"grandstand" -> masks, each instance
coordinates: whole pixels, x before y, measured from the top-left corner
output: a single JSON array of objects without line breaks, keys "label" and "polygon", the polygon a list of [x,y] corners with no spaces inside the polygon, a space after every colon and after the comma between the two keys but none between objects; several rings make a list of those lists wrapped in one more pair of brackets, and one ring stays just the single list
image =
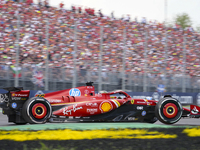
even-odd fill
[{"label": "grandstand", "polygon": [[[58,90],[71,87],[74,74],[74,67],[73,54],[75,41],[74,36],[75,26],[75,22],[77,23],[76,40],[77,49],[75,58],[77,74],[77,85],[84,83],[87,81],[92,81],[98,84],[100,44],[100,39],[103,38],[102,51],[102,68],[101,73],[103,86],[102,89],[107,90],[122,89],[122,84],[123,58],[125,58],[125,86],[126,90],[143,92],[144,78],[144,74],[148,82],[145,83],[147,87],[147,91],[156,91],[158,84],[165,84],[167,91],[175,92],[181,92],[184,86],[186,92],[198,92],[200,88],[200,66],[199,62],[200,56],[200,34],[190,29],[184,30],[179,26],[175,25],[172,27],[165,27],[163,23],[155,22],[142,22],[112,18],[107,16],[102,16],[98,13],[88,13],[88,11],[77,11],[81,8],[75,7],[71,10],[67,10],[63,8],[50,7],[45,5],[32,4],[28,2],[1,1],[0,8],[0,60],[1,66],[0,77],[1,87],[10,86],[14,84],[14,76],[16,72],[20,72],[19,81],[21,86],[31,89],[44,89],[43,80],[45,80],[45,70],[46,50],[48,47],[49,56],[49,60],[48,64],[49,70],[48,78],[49,82],[49,90]],[[17,15],[20,15],[19,60],[20,68],[16,70],[17,31]],[[48,36],[49,47],[46,44],[46,21],[47,17],[49,21]],[[124,55],[124,29],[126,29],[126,50]],[[100,35],[100,26],[103,26],[103,36]],[[167,39],[165,35],[167,30]]]}]

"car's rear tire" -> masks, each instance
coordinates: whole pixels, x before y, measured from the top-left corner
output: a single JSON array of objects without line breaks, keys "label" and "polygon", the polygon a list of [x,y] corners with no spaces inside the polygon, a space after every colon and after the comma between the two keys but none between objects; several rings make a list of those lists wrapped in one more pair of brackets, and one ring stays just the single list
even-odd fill
[{"label": "car's rear tire", "polygon": [[24,103],[22,110],[22,115],[25,121],[26,121],[31,124],[42,124],[44,123],[51,117],[52,113],[52,109],[50,104],[46,99],[39,97],[35,97],[31,98]]},{"label": "car's rear tire", "polygon": [[159,100],[155,108],[155,114],[159,121],[165,124],[173,124],[179,121],[181,118],[183,112],[183,108],[181,104],[177,99],[170,97],[164,97],[163,99]]}]

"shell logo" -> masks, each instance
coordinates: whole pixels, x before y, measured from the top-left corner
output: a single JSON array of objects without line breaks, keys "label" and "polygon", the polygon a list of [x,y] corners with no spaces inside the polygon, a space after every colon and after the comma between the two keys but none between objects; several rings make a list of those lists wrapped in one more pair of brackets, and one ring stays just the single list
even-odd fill
[{"label": "shell logo", "polygon": [[131,104],[134,104],[134,99],[132,99],[131,102]]},{"label": "shell logo", "polygon": [[103,113],[107,112],[113,109],[113,107],[111,103],[109,102],[105,102],[105,101],[100,104],[100,109],[102,112]]},{"label": "shell logo", "polygon": [[13,93],[12,96],[15,96],[15,93]]}]

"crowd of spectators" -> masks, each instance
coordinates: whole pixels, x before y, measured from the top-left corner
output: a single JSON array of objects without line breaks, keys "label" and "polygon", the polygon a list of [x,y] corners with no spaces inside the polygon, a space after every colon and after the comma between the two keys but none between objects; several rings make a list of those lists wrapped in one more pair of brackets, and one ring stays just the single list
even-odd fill
[{"label": "crowd of spectators", "polygon": [[[172,27],[165,27],[164,23],[160,23],[156,21],[149,21],[145,18],[142,18],[142,21],[135,20],[131,20],[130,16],[128,15],[119,19],[115,18],[113,11],[111,16],[107,16],[99,10],[95,10],[91,8],[85,8],[73,6],[71,10],[65,10],[63,2],[57,7],[50,7],[47,1],[39,1],[36,4],[29,0],[26,2],[14,2],[9,0],[7,1],[1,1],[0,6],[0,63],[3,65],[14,65],[16,60],[17,40],[17,29],[18,14],[20,18],[19,53],[19,61],[22,66],[29,66],[33,64],[45,64],[46,52],[48,48],[49,56],[49,66],[62,68],[73,69],[74,65],[73,60],[74,48],[77,49],[75,62],[78,70],[81,74],[85,75],[87,70],[95,72],[98,71],[100,48],[100,26],[103,26],[102,63],[102,78],[109,78],[104,72],[111,72],[116,73],[122,71],[123,57],[125,57],[125,71],[137,75],[142,75],[146,69],[147,74],[151,78],[158,76],[162,79],[166,67],[167,75],[182,75],[185,69],[188,76],[200,76],[200,35],[189,26],[185,31],[180,26],[176,25]],[[49,21],[48,34],[48,38],[49,47],[46,46],[46,23],[47,17]],[[126,45],[125,49],[126,51],[124,54],[124,40]],[[77,31],[75,36],[75,27],[77,27]],[[85,80],[84,75],[82,80]],[[124,37],[124,30],[126,34]],[[76,36],[76,42],[74,39]]]}]

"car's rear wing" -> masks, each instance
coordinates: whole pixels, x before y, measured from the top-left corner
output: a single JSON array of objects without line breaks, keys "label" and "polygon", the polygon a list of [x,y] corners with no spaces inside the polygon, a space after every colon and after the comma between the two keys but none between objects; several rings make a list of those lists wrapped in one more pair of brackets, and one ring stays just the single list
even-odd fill
[{"label": "car's rear wing", "polygon": [[19,91],[23,90],[23,87],[7,87],[2,89],[5,89],[3,90],[10,91]]}]

